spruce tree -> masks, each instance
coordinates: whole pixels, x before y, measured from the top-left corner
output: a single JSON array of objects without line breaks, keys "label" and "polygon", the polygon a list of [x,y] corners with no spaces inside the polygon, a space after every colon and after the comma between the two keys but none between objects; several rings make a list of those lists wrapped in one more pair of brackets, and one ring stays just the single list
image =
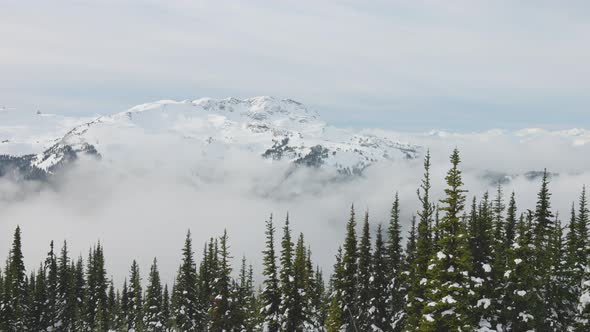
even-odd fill
[{"label": "spruce tree", "polygon": [[536,315],[536,320],[535,325],[538,330],[549,330],[552,323],[548,320],[551,314],[548,299],[550,293],[551,271],[553,262],[550,253],[554,252],[554,243],[553,238],[555,230],[555,217],[551,209],[551,204],[550,200],[551,194],[548,187],[549,183],[549,175],[545,169],[543,176],[540,190],[537,196],[537,202],[534,215],[534,237],[533,242],[536,260],[535,265],[536,270],[534,274],[536,276],[539,287],[539,294],[541,299],[535,309]]},{"label": "spruce tree", "polygon": [[67,242],[64,241],[58,261],[57,272],[57,314],[57,321],[60,323],[59,328],[65,331],[70,331],[75,328],[74,323],[76,319],[76,302],[74,291],[74,274],[71,268],[70,258],[68,256]]},{"label": "spruce tree", "polygon": [[343,306],[342,319],[346,331],[354,331],[358,329],[355,318],[357,315],[356,299],[357,289],[357,278],[358,248],[356,230],[356,221],[355,217],[354,206],[351,207],[350,217],[346,227],[346,235],[343,248],[342,265],[343,274],[340,283],[340,296]]},{"label": "spruce tree", "polygon": [[118,292],[115,291],[114,283],[111,276],[109,287],[107,301],[107,329],[111,331],[116,329],[120,326],[119,322],[121,318],[120,300],[118,297]]},{"label": "spruce tree", "polygon": [[58,274],[57,259],[54,250],[54,244],[52,240],[50,243],[50,250],[47,255],[45,262],[45,267],[47,274],[46,286],[47,300],[44,306],[49,318],[48,325],[41,328],[43,329],[50,330],[54,330],[57,326],[59,316],[57,304],[58,296]]},{"label": "spruce tree", "polygon": [[371,307],[369,311],[369,322],[372,329],[388,330],[390,323],[388,320],[388,306],[387,302],[389,298],[388,285],[388,270],[385,245],[383,239],[381,223],[377,228],[375,239],[375,246],[372,259],[371,280]]},{"label": "spruce tree", "polygon": [[139,268],[136,261],[133,260],[130,271],[128,294],[128,300],[127,325],[129,330],[138,331],[143,331],[143,295]]},{"label": "spruce tree", "polygon": [[12,246],[8,258],[5,282],[5,304],[3,312],[6,327],[8,331],[23,331],[26,326],[26,314],[28,309],[25,302],[25,295],[27,290],[26,275],[22,250],[21,231],[18,225],[14,233]]},{"label": "spruce tree", "polygon": [[171,326],[171,316],[170,301],[170,297],[167,284],[165,284],[164,287],[162,297],[162,320],[164,323],[164,331],[169,331]]},{"label": "spruce tree", "polygon": [[515,241],[508,251],[508,262],[505,274],[505,287],[503,303],[504,307],[503,320],[506,328],[513,331],[525,331],[534,330],[536,316],[535,308],[540,299],[537,292],[535,276],[535,265],[534,251],[532,245],[532,231],[530,228],[534,216],[530,210],[527,215],[527,222],[523,216],[521,216],[517,226],[517,233]]},{"label": "spruce tree", "polygon": [[426,291],[426,286],[427,268],[433,252],[432,234],[431,227],[434,208],[430,200],[430,192],[431,188],[430,175],[430,154],[428,151],[424,161],[424,175],[420,187],[417,191],[417,195],[420,203],[420,210],[418,214],[419,219],[417,229],[416,249],[415,258],[408,270],[411,276],[406,308],[407,315],[406,324],[406,331],[415,330],[418,326],[423,308]]},{"label": "spruce tree", "polygon": [[401,319],[404,315],[404,304],[403,300],[406,289],[403,284],[403,277],[402,273],[405,267],[404,260],[404,255],[402,247],[402,242],[400,218],[400,212],[399,195],[396,193],[394,201],[392,205],[387,233],[386,255],[387,263],[386,267],[387,271],[385,275],[388,279],[387,294],[387,315],[390,319],[387,325],[395,325],[394,331],[398,331],[401,326]]},{"label": "spruce tree", "polygon": [[219,272],[214,281],[213,287],[214,291],[211,308],[210,309],[210,329],[214,331],[231,331],[235,329],[233,324],[237,323],[233,319],[232,305],[234,300],[231,295],[231,272],[229,248],[227,231],[224,231],[223,235],[220,239],[220,248],[218,258]]},{"label": "spruce tree", "polygon": [[202,314],[199,310],[197,287],[197,274],[192,245],[191,233],[188,230],[185,242],[182,252],[182,262],[177,275],[174,291],[175,300],[172,314],[176,325],[176,328],[183,331],[201,331],[203,319]]},{"label": "spruce tree", "polygon": [[75,300],[75,326],[74,330],[81,330],[86,327],[85,320],[87,291],[86,290],[87,284],[85,278],[83,259],[80,255],[76,262],[75,266],[71,266],[74,274],[74,279],[73,283]]},{"label": "spruce tree", "polygon": [[274,245],[274,238],[275,230],[271,216],[266,222],[266,229],[265,233],[266,237],[266,247],[263,253],[263,273],[264,279],[263,284],[263,288],[261,296],[261,311],[263,330],[270,332],[275,332],[279,330],[280,326],[280,307],[281,296],[279,288],[279,281],[277,273],[276,256]]},{"label": "spruce tree", "polygon": [[306,251],[303,234],[301,233],[297,241],[294,252],[295,254],[293,262],[293,283],[295,291],[294,290],[293,306],[289,313],[290,320],[294,329],[293,331],[303,331],[309,323],[306,316],[310,311],[308,299],[309,283],[309,272],[307,262]]},{"label": "spruce tree", "polygon": [[281,306],[280,304],[281,326],[281,331],[295,331],[297,327],[297,320],[299,317],[295,314],[297,302],[297,291],[294,274],[293,263],[293,256],[294,252],[293,243],[291,237],[291,232],[289,226],[289,216],[287,215],[284,227],[283,228],[283,236],[281,242],[281,254],[280,261],[281,265],[280,276]]},{"label": "spruce tree", "polygon": [[372,322],[370,318],[373,296],[371,279],[372,281],[371,260],[371,242],[369,224],[369,216],[367,211],[365,214],[359,247],[358,265],[357,270],[358,272],[356,284],[357,288],[356,302],[356,306],[358,310],[358,314],[356,318],[358,329],[365,331],[369,330]]},{"label": "spruce tree", "polygon": [[164,331],[165,323],[163,315],[162,285],[160,279],[156,258],[154,258],[150,271],[148,279],[148,285],[146,289],[143,315],[144,325],[147,331]]},{"label": "spruce tree", "polygon": [[461,221],[461,216],[464,209],[465,200],[462,177],[459,167],[460,161],[459,153],[456,148],[450,158],[452,166],[446,177],[447,187],[445,191],[446,197],[441,201],[445,214],[439,225],[440,238],[438,245],[440,249],[431,259],[432,268],[428,270],[427,290],[427,300],[419,326],[419,331],[457,331],[462,330],[467,331],[473,328],[473,318],[469,316],[471,299],[471,293],[469,276],[471,272],[471,257],[467,237],[466,227]]}]

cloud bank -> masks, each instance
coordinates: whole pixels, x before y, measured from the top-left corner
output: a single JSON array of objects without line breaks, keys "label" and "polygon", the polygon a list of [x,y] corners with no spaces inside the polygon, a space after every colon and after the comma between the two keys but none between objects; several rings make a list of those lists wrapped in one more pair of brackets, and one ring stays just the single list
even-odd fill
[{"label": "cloud bank", "polygon": [[[180,260],[180,254],[187,229],[191,229],[197,256],[206,240],[228,230],[235,263],[245,254],[259,273],[264,239],[264,221],[273,213],[276,227],[280,229],[288,211],[294,233],[303,232],[317,262],[326,272],[330,273],[334,255],[343,238],[350,205],[354,203],[359,222],[365,210],[369,211],[372,226],[388,222],[388,214],[395,192],[400,194],[405,231],[418,206],[416,191],[423,172],[421,159],[378,163],[368,168],[363,176],[345,180],[328,171],[303,168],[294,169],[286,162],[268,161],[241,150],[231,150],[222,158],[204,158],[186,146],[177,145],[172,148],[165,141],[138,149],[122,158],[98,162],[82,159],[73,168],[59,176],[52,185],[33,183],[18,184],[6,178],[0,180],[0,260],[5,259],[10,245],[12,232],[18,223],[23,229],[24,253],[28,269],[35,268],[48,250],[50,239],[59,244],[66,238],[73,256],[81,255],[86,259],[88,247],[100,239],[105,248],[109,272],[117,282],[122,282],[133,259],[137,259],[145,274],[153,257],[158,258],[164,279],[171,283]],[[437,199],[442,197],[445,173],[449,165],[448,156],[455,146],[462,152],[465,185],[469,196],[481,196],[486,191],[495,192],[495,186],[489,175],[492,171],[512,176],[512,181],[504,186],[506,197],[512,191],[516,192],[518,205],[521,210],[534,207],[539,180],[532,181],[521,175],[528,171],[547,169],[560,174],[552,179],[553,206],[566,222],[571,202],[576,200],[583,184],[590,184],[590,144],[582,144],[572,137],[542,132],[524,137],[512,132],[494,131],[470,134],[433,133],[413,136],[412,141],[432,151],[433,196]]]}]

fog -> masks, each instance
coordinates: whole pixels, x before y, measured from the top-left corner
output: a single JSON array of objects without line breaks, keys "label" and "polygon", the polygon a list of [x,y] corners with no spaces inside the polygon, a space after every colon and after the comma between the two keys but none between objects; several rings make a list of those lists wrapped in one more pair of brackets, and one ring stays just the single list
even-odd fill
[{"label": "fog", "polygon": [[[22,227],[24,256],[28,270],[36,268],[49,249],[49,242],[54,239],[58,251],[63,241],[67,240],[71,256],[86,258],[90,247],[98,241],[104,246],[108,273],[119,285],[127,275],[132,260],[137,259],[145,281],[151,260],[157,256],[163,278],[168,284],[172,282],[181,257],[181,251],[188,228],[192,233],[194,249],[199,262],[203,244],[211,237],[218,236],[227,228],[235,268],[244,254],[253,265],[259,282],[264,241],[264,222],[273,213],[279,241],[284,218],[289,212],[293,233],[303,232],[315,262],[329,275],[337,248],[342,242],[351,204],[355,206],[359,223],[368,209],[373,231],[378,223],[387,223],[389,211],[395,193],[399,191],[405,235],[411,217],[418,207],[416,192],[423,173],[422,159],[385,162],[368,167],[362,176],[345,179],[330,170],[295,168],[287,162],[269,161],[242,150],[227,150],[222,158],[205,157],[187,145],[160,143],[147,148],[121,152],[98,161],[82,159],[69,169],[57,176],[50,185],[32,182],[18,183],[6,178],[0,180],[0,260],[4,261],[9,250],[14,229],[18,225]],[[540,180],[527,180],[522,174],[528,171],[548,170],[560,174],[551,178],[552,206],[567,221],[572,200],[576,201],[583,185],[590,182],[590,145],[562,136],[545,133],[523,137],[513,133],[493,131],[473,134],[402,134],[406,140],[421,146],[421,155],[429,148],[432,155],[433,196],[439,200],[444,188],[444,177],[449,165],[448,157],[455,146],[461,151],[465,187],[469,198],[482,195],[486,191],[495,192],[495,183],[483,175],[490,171],[513,175],[513,180],[504,186],[505,197],[515,190],[519,210],[533,209]]]}]

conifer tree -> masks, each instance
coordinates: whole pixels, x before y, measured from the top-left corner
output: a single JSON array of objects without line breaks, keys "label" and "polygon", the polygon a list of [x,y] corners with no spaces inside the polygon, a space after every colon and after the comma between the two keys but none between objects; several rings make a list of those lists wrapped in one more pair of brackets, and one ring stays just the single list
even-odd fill
[{"label": "conifer tree", "polygon": [[111,279],[109,285],[107,300],[107,329],[111,331],[119,328],[121,316],[119,299],[118,294],[115,290],[114,284],[112,278]]},{"label": "conifer tree", "polygon": [[371,242],[369,224],[369,216],[367,211],[365,214],[359,247],[357,272],[358,270],[356,285],[357,286],[356,305],[358,309],[358,314],[356,318],[357,324],[357,328],[361,330],[366,331],[370,329],[371,323],[370,317],[373,297],[372,287],[371,278],[372,280],[371,265]]},{"label": "conifer tree", "polygon": [[170,297],[167,284],[164,285],[164,286],[162,298],[162,319],[164,323],[164,331],[168,331],[170,329],[171,323],[171,316],[170,301]]},{"label": "conifer tree", "polygon": [[85,307],[86,303],[86,281],[84,275],[84,267],[83,260],[80,255],[75,264],[71,266],[74,276],[73,285],[74,289],[73,291],[75,299],[75,326],[74,330],[81,330],[86,327],[85,320],[85,315],[86,311]]},{"label": "conifer tree", "polygon": [[550,200],[551,194],[548,187],[549,183],[549,175],[545,169],[544,171],[540,190],[537,196],[537,202],[534,217],[534,235],[533,244],[536,252],[535,253],[536,260],[535,265],[536,270],[534,274],[537,278],[537,283],[539,286],[539,294],[541,298],[536,309],[536,328],[540,330],[549,329],[551,324],[548,320],[551,314],[549,302],[547,302],[550,291],[552,260],[550,253],[554,252],[554,244],[553,237],[555,230],[555,217],[551,209],[551,205]]},{"label": "conifer tree", "polygon": [[253,331],[257,328],[258,322],[258,318],[256,298],[254,292],[253,270],[251,265],[247,267],[246,257],[242,256],[242,262],[238,278],[237,288],[238,290],[236,297],[236,308],[234,318],[240,325],[240,329],[243,331]]},{"label": "conifer tree", "polygon": [[232,307],[233,300],[231,297],[231,268],[229,260],[231,259],[229,252],[228,238],[227,231],[224,230],[223,236],[220,239],[220,248],[218,258],[219,272],[216,277],[213,285],[214,289],[213,300],[210,310],[211,311],[210,316],[211,321],[210,325],[210,329],[214,331],[230,331],[234,330],[234,325]]},{"label": "conifer tree", "polygon": [[335,256],[335,262],[332,275],[330,279],[329,288],[330,294],[328,298],[328,305],[325,324],[328,331],[340,331],[346,327],[343,320],[343,313],[344,305],[342,295],[344,276],[345,272],[343,262],[343,254],[342,247],[339,247]]},{"label": "conifer tree", "polygon": [[60,323],[59,328],[65,331],[69,331],[74,329],[74,323],[76,319],[76,307],[74,289],[74,275],[71,269],[71,263],[68,254],[67,243],[64,241],[58,261],[57,272],[57,304],[56,302],[57,310],[57,321]]},{"label": "conifer tree", "polygon": [[388,268],[385,254],[386,250],[383,239],[381,223],[377,228],[374,252],[373,251],[371,278],[371,307],[369,311],[370,315],[369,317],[370,325],[373,330],[378,329],[383,331],[388,330],[390,322],[388,322],[388,307],[387,302],[389,298],[388,289],[388,282],[387,278],[388,274]]},{"label": "conifer tree", "polygon": [[279,281],[277,272],[276,257],[274,246],[274,237],[275,229],[273,225],[272,216],[266,222],[266,247],[263,253],[263,263],[264,267],[263,272],[264,279],[263,283],[264,287],[261,296],[261,311],[263,330],[270,332],[275,332],[279,330],[280,326],[280,305],[281,297],[279,287]]},{"label": "conifer tree", "polygon": [[139,269],[137,262],[133,260],[130,271],[128,294],[128,300],[127,325],[129,330],[138,331],[143,331],[143,294],[141,284],[141,279]]},{"label": "conifer tree", "polygon": [[337,297],[333,296],[330,301],[327,311],[326,326],[326,332],[341,332],[343,324],[342,318],[342,314],[341,305],[338,300]]},{"label": "conifer tree", "polygon": [[388,279],[387,294],[387,315],[390,319],[390,324],[401,327],[402,325],[401,319],[404,311],[404,304],[403,300],[406,289],[403,284],[403,271],[405,266],[404,261],[404,256],[402,246],[402,242],[400,218],[400,211],[399,196],[397,192],[391,210],[389,224],[387,231],[387,236],[386,255],[387,263],[386,267],[387,271],[385,275]]},{"label": "conifer tree", "polygon": [[86,308],[87,310],[85,322],[88,326],[89,329],[97,329],[101,326],[105,325],[103,321],[107,316],[106,310],[107,306],[107,295],[108,285],[106,277],[106,273],[104,257],[102,246],[99,242],[90,252],[87,267],[87,281]]},{"label": "conifer tree", "polygon": [[202,314],[199,310],[197,287],[197,277],[196,268],[192,246],[191,234],[188,230],[185,242],[182,252],[182,262],[177,275],[174,291],[175,300],[172,314],[176,325],[176,328],[183,331],[201,331],[203,319]]},{"label": "conifer tree", "polygon": [[289,226],[289,217],[288,214],[283,229],[283,236],[281,242],[281,254],[280,261],[281,265],[280,276],[281,306],[280,304],[281,322],[281,331],[295,331],[297,327],[297,320],[299,317],[295,314],[297,302],[297,290],[295,282],[293,263],[293,256],[294,252],[293,243],[291,237],[291,232]]},{"label": "conifer tree", "polygon": [[144,325],[147,331],[163,331],[164,329],[165,323],[163,315],[162,285],[160,279],[156,258],[154,258],[150,271],[148,279],[148,284],[145,295],[144,312]]},{"label": "conifer tree", "polygon": [[42,329],[52,330],[56,328],[57,326],[59,316],[57,307],[58,287],[58,274],[57,259],[54,250],[54,244],[52,240],[50,243],[50,250],[47,255],[45,262],[45,269],[47,273],[46,288],[47,296],[47,300],[44,306],[44,308],[49,318],[47,326],[43,326]]},{"label": "conifer tree", "polygon": [[25,329],[27,308],[24,300],[27,288],[26,279],[26,274],[22,252],[21,231],[18,225],[14,233],[12,246],[9,254],[6,272],[5,285],[5,304],[3,310],[4,321],[8,331],[22,331]]},{"label": "conifer tree", "polygon": [[46,286],[46,272],[43,264],[40,264],[39,268],[35,277],[35,282],[31,285],[35,287],[29,290],[33,293],[32,297],[31,306],[27,308],[30,316],[28,319],[29,323],[29,329],[34,331],[39,330],[44,330],[50,323],[50,318],[46,310],[46,304],[48,300]]},{"label": "conifer tree", "polygon": [[469,315],[471,298],[471,294],[469,275],[471,271],[471,257],[467,240],[466,226],[461,222],[461,215],[464,209],[465,199],[462,179],[459,167],[460,162],[459,151],[455,149],[450,159],[452,166],[446,177],[447,187],[445,191],[446,197],[441,201],[444,205],[442,209],[445,214],[439,225],[440,236],[439,245],[440,250],[431,258],[432,269],[427,270],[429,274],[427,300],[419,326],[420,331],[457,331],[462,330],[467,331],[472,329],[473,325],[472,319]]},{"label": "conifer tree", "polygon": [[297,241],[294,252],[295,254],[293,262],[293,284],[295,290],[293,294],[293,306],[289,313],[290,320],[294,329],[293,331],[302,331],[310,324],[307,320],[306,316],[310,311],[308,299],[309,283],[309,273],[307,263],[306,251],[303,234],[301,233]]},{"label": "conifer tree", "polygon": [[123,329],[127,329],[128,327],[128,318],[130,310],[130,294],[129,289],[127,285],[127,278],[125,278],[124,281],[122,289],[121,300],[121,313],[120,328]]},{"label": "conifer tree", "polygon": [[306,322],[305,322],[307,330],[321,330],[325,319],[325,310],[324,306],[325,298],[325,287],[322,272],[318,265],[316,268],[314,273],[313,263],[311,257],[311,249],[308,249],[306,257],[307,259],[306,266],[307,280],[305,288],[306,290]]},{"label": "conifer tree", "polygon": [[562,331],[566,330],[571,326],[575,316],[575,311],[577,303],[577,296],[575,289],[577,285],[578,281],[574,282],[572,277],[570,268],[566,258],[567,251],[566,244],[561,223],[556,214],[555,223],[555,231],[553,237],[553,250],[550,254],[551,258],[551,283],[548,296],[548,303],[550,315],[546,318],[551,331]]},{"label": "conifer tree", "polygon": [[342,259],[342,278],[339,291],[343,307],[342,320],[346,331],[353,331],[357,329],[357,323],[355,319],[357,315],[356,299],[357,289],[357,278],[358,248],[356,230],[356,221],[355,217],[354,206],[351,207],[350,217],[346,227],[346,236],[343,248],[344,249]]},{"label": "conifer tree", "polygon": [[581,193],[579,200],[579,204],[577,217],[575,225],[577,240],[578,238],[577,261],[578,268],[581,275],[585,269],[585,265],[587,265],[588,259],[590,256],[590,244],[589,233],[588,229],[590,221],[590,212],[588,208],[588,204],[586,194],[586,187],[584,186]]},{"label": "conifer tree", "polygon": [[517,233],[515,241],[508,252],[508,260],[507,269],[505,273],[506,282],[504,299],[503,303],[505,309],[503,314],[505,326],[513,331],[525,331],[534,330],[535,314],[534,308],[540,299],[535,285],[534,266],[535,262],[534,255],[534,251],[532,247],[532,230],[530,229],[533,219],[533,215],[530,210],[527,215],[527,223],[522,215],[517,227]]},{"label": "conifer tree", "polygon": [[417,191],[417,195],[420,203],[420,210],[418,214],[419,219],[417,229],[416,249],[415,258],[409,269],[411,280],[409,284],[409,289],[406,308],[407,313],[406,330],[415,330],[418,326],[423,308],[426,289],[427,268],[433,252],[432,235],[431,227],[434,208],[430,200],[430,192],[431,188],[430,175],[430,153],[427,152],[424,162],[424,175],[420,187]]}]

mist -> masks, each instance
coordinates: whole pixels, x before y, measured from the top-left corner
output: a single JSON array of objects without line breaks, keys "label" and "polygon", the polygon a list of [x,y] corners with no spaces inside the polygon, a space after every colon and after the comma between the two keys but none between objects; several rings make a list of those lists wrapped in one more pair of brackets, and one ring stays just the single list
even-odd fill
[{"label": "mist", "polygon": [[[31,182],[16,182],[8,178],[0,178],[0,260],[5,260],[11,244],[14,228],[20,224],[23,234],[23,250],[28,271],[37,268],[49,250],[49,243],[53,239],[58,250],[66,239],[72,257],[82,256],[86,260],[89,248],[99,241],[104,247],[108,273],[119,285],[127,275],[132,260],[137,259],[145,280],[150,262],[157,256],[163,280],[172,283],[181,258],[181,251],[187,230],[191,230],[196,257],[199,261],[203,245],[209,238],[219,236],[227,229],[230,241],[230,249],[236,269],[244,255],[253,266],[259,283],[266,221],[272,213],[277,231],[276,240],[282,236],[281,228],[288,212],[294,234],[304,233],[306,242],[311,248],[313,260],[323,269],[326,275],[330,274],[337,248],[342,243],[351,205],[355,207],[359,224],[367,210],[373,231],[379,223],[387,225],[391,204],[397,191],[400,196],[405,236],[412,215],[419,208],[416,192],[423,175],[423,158],[378,163],[366,169],[361,177],[345,178],[330,170],[296,167],[285,161],[267,161],[250,152],[231,148],[221,156],[210,156],[197,152],[194,145],[155,140],[147,148],[114,152],[100,161],[82,158],[67,170],[57,175],[50,184]],[[403,136],[405,140],[420,146],[422,157],[428,148],[432,156],[433,199],[441,199],[444,188],[444,177],[449,165],[448,157],[455,146],[461,151],[463,176],[468,199],[474,196],[480,197],[488,190],[493,197],[497,186],[486,174],[497,172],[511,177],[511,181],[503,186],[505,200],[514,190],[519,210],[533,209],[541,179],[530,180],[521,174],[530,171],[541,171],[545,168],[560,175],[551,177],[552,206],[554,212],[559,211],[563,222],[567,223],[571,203],[577,200],[583,185],[590,183],[590,145],[567,137],[545,133],[523,137],[517,133],[492,131],[472,134],[386,134]]]}]

